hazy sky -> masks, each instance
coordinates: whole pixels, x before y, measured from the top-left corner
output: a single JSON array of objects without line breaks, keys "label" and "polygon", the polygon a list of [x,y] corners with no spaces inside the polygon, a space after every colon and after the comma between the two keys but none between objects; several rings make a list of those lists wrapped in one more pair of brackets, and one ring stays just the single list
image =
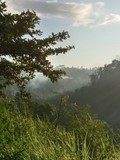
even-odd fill
[{"label": "hazy sky", "polygon": [[120,0],[62,0],[6,0],[8,7],[9,11],[14,12],[19,12],[28,8],[36,11],[38,15],[41,19],[40,28],[43,32],[43,36],[47,37],[46,36],[53,32],[55,33],[64,30],[68,31],[71,37],[63,44],[71,44],[75,45],[75,50],[71,51],[65,55],[61,55],[50,58],[51,62],[56,66],[61,65],[80,67],[88,67],[103,66],[104,64],[111,63],[111,61],[120,55]]}]

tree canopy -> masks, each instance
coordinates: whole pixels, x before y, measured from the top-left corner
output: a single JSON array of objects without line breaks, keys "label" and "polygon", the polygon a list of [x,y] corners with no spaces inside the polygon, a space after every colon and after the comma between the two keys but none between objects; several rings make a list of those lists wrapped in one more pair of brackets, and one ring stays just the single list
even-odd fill
[{"label": "tree canopy", "polygon": [[[63,31],[56,34],[52,33],[51,34],[51,35],[46,38],[39,38],[42,34],[41,30],[36,30],[36,25],[39,25],[40,21],[40,19],[36,14],[34,11],[29,11],[29,10],[21,12],[20,14],[16,14],[8,13],[6,3],[0,0],[0,76],[1,82],[0,86],[2,87],[7,85],[16,83],[19,87],[24,86],[30,79],[34,78],[35,72],[41,72],[46,76],[53,82],[58,80],[56,79],[61,78],[59,77],[65,73],[61,70],[55,70],[53,66],[49,60],[47,58],[52,55],[64,54],[68,51],[75,47],[74,46],[56,47],[57,42],[63,42],[63,40],[65,40],[70,37],[68,33],[69,32]],[[8,58],[5,57],[10,57]]]}]

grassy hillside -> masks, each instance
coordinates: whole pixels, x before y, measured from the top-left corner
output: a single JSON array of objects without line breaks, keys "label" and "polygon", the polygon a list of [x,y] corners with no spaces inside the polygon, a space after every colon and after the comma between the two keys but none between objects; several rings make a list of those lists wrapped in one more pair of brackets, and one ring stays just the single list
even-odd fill
[{"label": "grassy hillside", "polygon": [[80,114],[76,114],[73,118],[71,114],[71,124],[69,128],[58,125],[59,126],[55,127],[55,122],[51,123],[47,120],[40,120],[40,117],[34,118],[29,112],[27,104],[22,102],[21,105],[21,110],[17,108],[19,104],[8,99],[1,100],[0,106],[1,110],[0,111],[0,159],[3,160],[62,160],[108,160],[106,159],[113,160],[120,160],[120,145],[119,147],[120,135],[112,132],[112,131],[107,125],[107,124],[94,118],[94,117],[90,115],[88,111],[83,110],[79,110]]}]

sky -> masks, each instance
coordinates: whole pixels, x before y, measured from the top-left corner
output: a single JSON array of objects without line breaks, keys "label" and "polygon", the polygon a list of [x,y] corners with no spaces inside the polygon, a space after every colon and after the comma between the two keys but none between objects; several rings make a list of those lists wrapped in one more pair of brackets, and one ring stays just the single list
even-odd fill
[{"label": "sky", "polygon": [[43,31],[43,37],[47,37],[49,35],[53,32],[55,33],[60,32],[64,30],[69,32],[70,38],[63,43],[65,45],[75,45],[75,49],[72,50],[65,54],[66,55],[53,56],[49,58],[54,66],[64,65],[70,67],[80,67],[89,68],[103,66],[112,62],[113,59],[120,58],[120,0],[19,0],[21,1],[15,0],[5,0],[8,7],[8,11],[15,13],[19,13],[24,10],[30,9],[35,11],[41,20],[40,24],[39,29]]}]

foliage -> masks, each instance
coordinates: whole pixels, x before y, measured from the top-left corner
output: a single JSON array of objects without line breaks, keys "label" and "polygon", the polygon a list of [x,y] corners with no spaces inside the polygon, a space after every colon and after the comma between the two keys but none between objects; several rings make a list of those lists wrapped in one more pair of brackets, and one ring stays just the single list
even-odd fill
[{"label": "foliage", "polygon": [[24,118],[23,120],[22,116],[18,115],[20,116],[13,114],[8,108],[13,105],[12,104],[10,101],[6,100],[5,100],[1,103],[0,108],[0,143],[0,159],[3,160],[7,160],[24,159],[23,157],[25,156],[28,144],[27,145],[25,138],[26,140],[25,134],[27,130],[27,126],[28,127],[26,122],[27,118]]},{"label": "foliage", "polygon": [[[77,117],[78,122],[79,126],[71,126],[71,129],[69,130],[61,126],[55,128],[54,124],[40,120],[39,118],[33,119],[31,114],[24,108],[29,108],[23,104],[24,110],[22,113],[16,107],[17,104],[8,99],[3,99],[0,104],[0,135],[0,160],[14,160],[18,159],[22,160],[43,160],[41,159],[48,160],[77,160],[81,159],[82,160],[103,160],[107,159],[112,160],[120,160],[120,151],[119,144],[115,144],[115,137],[116,136],[112,137],[113,134],[110,131],[108,127],[101,121],[94,119],[89,115],[89,121],[85,119],[88,115],[88,110],[82,112],[82,110],[79,118]],[[119,136],[117,136],[117,140],[120,141]]]},{"label": "foliage", "polygon": [[[41,31],[36,29],[36,26],[39,25],[40,20],[34,11],[24,11],[19,14],[12,14],[7,12],[7,8],[5,2],[0,1],[0,59],[1,57],[0,66],[0,76],[1,80],[0,87],[4,87],[8,85],[16,83],[19,87],[23,87],[24,88],[26,83],[31,79],[34,77],[34,73],[37,72],[42,72],[43,74],[51,79],[52,82],[57,81],[58,78],[65,73],[64,71],[60,70],[54,70],[53,66],[49,61],[47,58],[52,55],[57,55],[62,53],[64,54],[68,51],[75,47],[73,46],[59,47],[55,47],[56,44],[63,41],[70,37],[68,33],[68,32],[63,31],[56,34],[52,33],[51,35],[46,38],[40,39],[40,37],[42,33]],[[10,57],[8,58],[5,57]]]},{"label": "foliage", "polygon": [[113,81],[113,78],[117,78],[116,79],[117,84],[119,82],[117,81],[119,76],[120,70],[120,61],[118,60],[113,60],[111,64],[106,65],[103,67],[99,67],[98,70],[97,69],[95,73],[91,75],[91,81],[94,85],[95,82],[104,83],[107,85],[107,82]]},{"label": "foliage", "polygon": [[92,113],[98,116],[98,118],[102,119],[102,120],[106,121],[114,127],[120,127],[120,103],[120,61],[116,60],[113,60],[111,64],[105,65],[104,67],[98,68],[98,70],[92,75],[91,76],[91,83],[89,86],[85,86],[80,89],[78,89],[74,92],[73,93],[69,93],[70,99],[71,103],[75,102],[79,105],[83,106],[87,104],[89,104],[91,107]]},{"label": "foliage", "polygon": [[30,111],[34,118],[38,117],[43,120],[47,120],[53,122],[55,118],[55,114],[56,108],[54,105],[47,103],[43,103],[39,104],[35,102],[30,101],[28,107],[29,107],[29,111]]}]

